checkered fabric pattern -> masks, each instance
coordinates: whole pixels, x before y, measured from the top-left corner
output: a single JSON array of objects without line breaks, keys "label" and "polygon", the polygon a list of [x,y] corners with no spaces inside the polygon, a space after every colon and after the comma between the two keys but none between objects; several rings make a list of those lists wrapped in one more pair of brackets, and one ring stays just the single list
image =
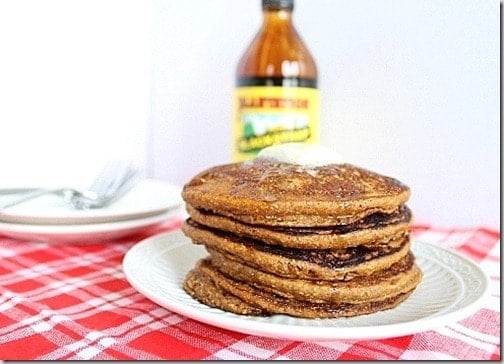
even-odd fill
[{"label": "checkered fabric pattern", "polygon": [[125,279],[122,269],[122,260],[127,250],[139,241],[150,235],[180,228],[182,219],[176,218],[140,235],[130,236],[119,241],[91,245],[84,242],[62,245],[34,242],[23,242],[0,236],[0,359],[24,360],[31,359],[69,360],[188,359],[248,360],[253,359],[333,360],[410,359],[483,359],[500,360],[500,232],[485,228],[463,229],[442,229],[429,226],[416,226],[411,230],[417,239],[451,249],[477,262],[491,277],[491,294],[475,314],[451,325],[414,335],[381,340],[361,341],[298,342],[252,336],[217,328],[189,319],[156,305],[132,288]]}]

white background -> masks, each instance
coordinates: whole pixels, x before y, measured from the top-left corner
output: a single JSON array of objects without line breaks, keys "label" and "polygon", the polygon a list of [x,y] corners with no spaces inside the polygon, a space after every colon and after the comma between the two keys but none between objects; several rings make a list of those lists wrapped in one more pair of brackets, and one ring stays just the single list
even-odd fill
[{"label": "white background", "polygon": [[[145,174],[181,185],[201,169],[230,160],[231,102],[236,62],[261,23],[260,0],[173,1],[119,0],[5,0],[0,3],[0,179],[1,185],[79,183],[92,175],[105,160],[116,157],[130,158],[145,169]],[[500,226],[500,74],[499,1],[492,0],[295,0],[295,24],[317,60],[322,101],[322,142],[338,150],[351,162],[400,179],[412,188],[410,204],[417,222],[445,226]]]}]

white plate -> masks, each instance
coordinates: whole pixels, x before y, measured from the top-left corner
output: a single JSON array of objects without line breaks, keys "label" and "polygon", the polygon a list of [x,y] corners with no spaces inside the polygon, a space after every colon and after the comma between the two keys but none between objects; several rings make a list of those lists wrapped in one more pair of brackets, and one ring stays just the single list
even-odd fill
[{"label": "white plate", "polygon": [[84,243],[94,243],[107,241],[117,239],[132,234],[137,233],[166,221],[175,215],[179,211],[175,210],[162,213],[157,215],[136,219],[114,222],[108,222],[93,224],[81,224],[69,225],[17,224],[0,222],[0,235],[3,235],[21,240],[40,241],[58,244],[73,243],[77,244]]},{"label": "white plate", "polygon": [[178,230],[174,233],[161,234],[149,238],[133,246],[126,254],[123,261],[123,268],[126,278],[135,289],[156,303],[177,313],[202,322],[223,328],[247,334],[283,339],[307,341],[318,341],[342,339],[354,340],[375,339],[408,335],[445,325],[459,320],[478,310],[482,298],[488,293],[489,280],[479,267],[463,257],[438,247],[426,243],[414,242],[412,249],[416,255],[418,263],[424,273],[424,278],[413,294],[405,301],[394,309],[351,318],[327,319],[303,319],[282,315],[276,315],[269,317],[254,317],[237,315],[203,305],[190,297],[181,287],[186,274],[195,265],[196,261],[207,254],[202,246],[194,245]]},{"label": "white plate", "polygon": [[[0,221],[21,224],[84,224],[110,222],[135,219],[157,215],[182,204],[181,193],[181,188],[161,181],[150,179],[144,179],[123,197],[109,206],[97,209],[79,210],[69,207],[60,197],[53,195],[45,195],[2,210],[0,214]],[[0,204],[7,199],[13,198],[13,196],[0,196]]]}]

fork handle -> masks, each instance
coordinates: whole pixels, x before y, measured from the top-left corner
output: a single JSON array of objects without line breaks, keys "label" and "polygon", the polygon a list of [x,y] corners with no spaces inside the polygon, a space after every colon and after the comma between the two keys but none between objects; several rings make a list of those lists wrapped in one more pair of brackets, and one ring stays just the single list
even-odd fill
[{"label": "fork handle", "polygon": [[5,209],[22,203],[26,201],[31,200],[40,196],[51,193],[55,193],[54,192],[53,190],[43,189],[37,189],[33,191],[32,191],[13,201],[10,201],[6,203],[0,205],[0,209]]}]

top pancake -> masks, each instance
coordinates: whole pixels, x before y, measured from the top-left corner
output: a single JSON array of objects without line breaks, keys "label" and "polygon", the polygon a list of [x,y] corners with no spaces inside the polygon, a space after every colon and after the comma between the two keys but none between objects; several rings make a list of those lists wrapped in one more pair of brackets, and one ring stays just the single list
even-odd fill
[{"label": "top pancake", "polygon": [[246,162],[228,164],[212,167],[196,175],[183,187],[182,196],[186,203],[197,209],[206,210],[247,223],[274,226],[325,226],[349,224],[375,212],[392,213],[408,200],[410,193],[409,188],[398,180],[349,164],[333,164],[315,167],[309,167],[281,162],[266,158],[256,158]]}]

